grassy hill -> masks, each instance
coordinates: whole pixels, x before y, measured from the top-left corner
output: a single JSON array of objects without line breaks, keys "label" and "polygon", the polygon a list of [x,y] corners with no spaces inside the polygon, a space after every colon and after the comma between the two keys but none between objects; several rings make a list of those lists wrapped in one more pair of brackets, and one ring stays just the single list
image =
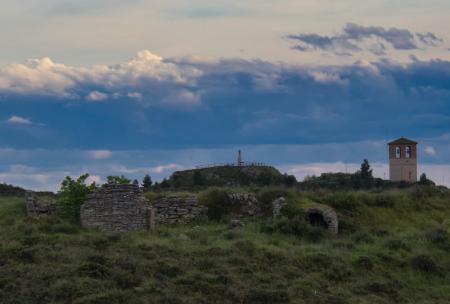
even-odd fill
[{"label": "grassy hill", "polygon": [[162,186],[181,189],[191,189],[197,187],[219,186],[230,187],[248,186],[253,185],[257,186],[278,185],[285,184],[289,181],[287,176],[280,173],[276,168],[269,166],[230,166],[222,166],[203,168],[191,170],[180,171],[174,172],[169,179],[163,182]]},{"label": "grassy hill", "polygon": [[25,196],[26,190],[22,188],[6,184],[0,183],[0,196],[17,196],[15,197]]},{"label": "grassy hill", "polygon": [[[228,221],[218,222],[203,219],[188,226],[160,227],[155,233],[137,232],[123,234],[105,233],[80,229],[78,225],[64,221],[57,217],[37,220],[25,218],[24,199],[13,197],[0,197],[0,303],[257,303],[450,303],[450,199],[448,189],[430,187],[415,187],[401,190],[334,192],[321,190],[313,192],[261,189],[257,194],[262,200],[275,192],[286,196],[289,203],[285,216],[277,220],[265,219],[246,224],[242,230],[229,230]],[[332,237],[319,228],[307,226],[302,216],[302,208],[314,202],[329,204],[337,210],[340,218],[341,232],[338,237]]]}]

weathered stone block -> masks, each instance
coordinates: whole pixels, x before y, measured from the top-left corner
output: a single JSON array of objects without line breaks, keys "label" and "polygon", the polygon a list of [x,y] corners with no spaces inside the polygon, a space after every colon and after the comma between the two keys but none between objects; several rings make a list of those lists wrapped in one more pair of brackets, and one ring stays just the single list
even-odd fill
[{"label": "weathered stone block", "polygon": [[57,210],[56,198],[48,196],[39,196],[35,193],[29,190],[26,194],[26,204],[27,216],[32,217],[38,217],[47,216],[55,213]]}]

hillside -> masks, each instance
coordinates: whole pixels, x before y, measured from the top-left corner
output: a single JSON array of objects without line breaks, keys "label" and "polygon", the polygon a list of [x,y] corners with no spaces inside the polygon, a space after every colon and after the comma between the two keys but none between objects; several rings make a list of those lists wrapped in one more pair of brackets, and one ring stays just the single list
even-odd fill
[{"label": "hillside", "polygon": [[[282,218],[275,220],[267,218],[246,224],[242,229],[232,230],[228,227],[229,219],[217,222],[205,218],[186,226],[160,226],[155,233],[139,232],[119,234],[85,230],[56,216],[40,220],[26,218],[23,198],[0,197],[0,303],[259,303],[450,303],[450,239],[450,194],[447,189],[422,186],[399,190],[331,192],[327,191],[305,192],[277,189],[259,189],[256,194],[262,199],[284,194],[289,204]],[[328,204],[337,210],[340,220],[340,235],[333,238],[322,229],[309,226],[304,220],[302,209],[314,202]]]},{"label": "hillside", "polygon": [[190,189],[194,187],[201,187],[216,186],[231,187],[248,186],[252,185],[257,186],[280,185],[292,182],[291,177],[281,174],[276,168],[269,166],[229,166],[220,166],[203,168],[174,172],[170,178],[163,182],[169,187],[175,188]]},{"label": "hillside", "polygon": [[0,183],[0,196],[24,196],[26,192],[26,190],[20,187],[17,187],[15,186],[2,183]]}]

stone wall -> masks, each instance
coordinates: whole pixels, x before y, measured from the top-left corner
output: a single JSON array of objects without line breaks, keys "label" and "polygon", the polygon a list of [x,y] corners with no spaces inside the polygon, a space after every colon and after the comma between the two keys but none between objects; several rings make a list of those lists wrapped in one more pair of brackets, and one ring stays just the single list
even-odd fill
[{"label": "stone wall", "polygon": [[206,212],[206,207],[199,206],[198,199],[195,197],[185,197],[167,196],[169,197],[164,197],[153,202],[152,205],[155,210],[157,223],[167,224],[182,223],[187,223],[191,221],[196,217],[201,214]]},{"label": "stone wall", "polygon": [[26,203],[27,216],[32,217],[38,217],[51,215],[57,211],[56,199],[50,196],[40,196],[35,193],[31,191],[27,191],[25,195]]},{"label": "stone wall", "polygon": [[281,197],[272,202],[272,210],[273,218],[276,218],[280,216],[281,215],[281,211],[283,208],[283,207],[287,205],[286,199],[283,197]]},{"label": "stone wall", "polygon": [[144,229],[148,231],[154,224],[152,217],[153,212],[150,203],[144,196],[142,192],[137,185],[129,184],[125,185],[121,184],[111,184],[104,185],[93,193],[89,195],[86,202],[81,206],[80,217],[82,226],[86,228],[95,228],[107,231],[124,231]]},{"label": "stone wall", "polygon": [[244,193],[233,193],[228,195],[233,205],[239,206],[240,211],[232,216],[243,219],[246,218],[253,218],[262,214],[262,211],[257,199],[257,198],[254,194]]}]

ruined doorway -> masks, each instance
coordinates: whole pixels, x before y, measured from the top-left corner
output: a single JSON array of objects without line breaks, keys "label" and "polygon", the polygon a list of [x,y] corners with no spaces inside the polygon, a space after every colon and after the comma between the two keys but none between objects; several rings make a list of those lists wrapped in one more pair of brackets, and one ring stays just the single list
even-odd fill
[{"label": "ruined doorway", "polygon": [[325,220],[322,214],[320,213],[314,212],[310,212],[308,215],[309,221],[312,226],[319,227],[326,229],[330,228],[329,227],[328,223]]},{"label": "ruined doorway", "polygon": [[333,208],[329,206],[321,204],[315,204],[306,210],[308,218],[310,224],[317,227],[321,227],[327,230],[333,234],[338,234],[338,218],[336,213]]}]

